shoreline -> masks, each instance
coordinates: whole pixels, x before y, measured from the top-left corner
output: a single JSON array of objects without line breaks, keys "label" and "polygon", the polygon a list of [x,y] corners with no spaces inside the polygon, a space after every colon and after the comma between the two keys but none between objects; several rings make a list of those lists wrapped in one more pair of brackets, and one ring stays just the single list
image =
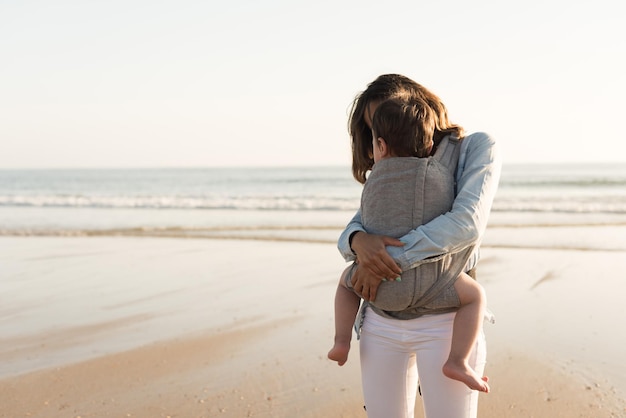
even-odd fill
[{"label": "shoreline", "polygon": [[[172,227],[156,228],[127,228],[61,231],[57,230],[43,230],[21,231],[0,230],[0,238],[123,238],[212,240],[259,241],[312,244],[328,244],[335,246],[341,229],[335,226],[321,225],[313,226],[289,225],[275,226],[254,226],[191,228]],[[504,249],[537,249],[579,251],[626,252],[626,222],[613,222],[597,223],[570,223],[500,224],[490,225],[481,244],[481,248]]]},{"label": "shoreline", "polygon": [[[0,216],[3,220],[0,230],[0,236],[160,236],[217,238],[226,235],[236,238],[271,238],[273,234],[293,234],[301,232],[297,237],[303,239],[324,232],[323,239],[334,244],[339,234],[357,210],[303,210],[189,209],[151,209],[47,207],[0,207]],[[612,212],[565,212],[501,211],[493,210],[487,231],[495,229],[510,228],[509,229],[626,226],[626,213]]]}]

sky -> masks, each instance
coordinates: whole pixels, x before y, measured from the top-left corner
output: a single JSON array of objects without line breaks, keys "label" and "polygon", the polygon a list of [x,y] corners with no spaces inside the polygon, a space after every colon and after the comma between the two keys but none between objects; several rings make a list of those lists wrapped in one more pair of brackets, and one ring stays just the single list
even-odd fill
[{"label": "sky", "polygon": [[299,0],[198,0],[20,1],[0,0],[0,168],[99,168],[350,165],[350,149],[347,121],[351,100],[381,73],[401,73],[429,88],[445,102],[452,121],[471,131],[488,131],[500,145],[505,163],[530,163],[626,162],[625,134],[620,127],[626,111],[626,31],[619,1],[530,0],[525,2],[443,0],[439,1]]}]

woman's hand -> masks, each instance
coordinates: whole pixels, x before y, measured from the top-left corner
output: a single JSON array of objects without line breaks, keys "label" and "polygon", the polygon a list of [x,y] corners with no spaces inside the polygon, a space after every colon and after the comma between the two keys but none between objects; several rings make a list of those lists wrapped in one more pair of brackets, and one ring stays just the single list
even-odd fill
[{"label": "woman's hand", "polygon": [[378,287],[383,279],[394,280],[403,272],[386,250],[385,246],[403,246],[404,244],[397,239],[386,236],[370,234],[363,232],[357,232],[352,239],[351,247],[357,256],[357,268],[354,273],[351,281],[354,289],[358,293],[367,301],[371,301],[375,300]]}]

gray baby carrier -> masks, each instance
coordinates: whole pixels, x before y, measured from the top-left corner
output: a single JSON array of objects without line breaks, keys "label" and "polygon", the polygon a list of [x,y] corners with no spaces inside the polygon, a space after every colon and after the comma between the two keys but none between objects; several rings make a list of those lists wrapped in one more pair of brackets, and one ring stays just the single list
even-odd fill
[{"label": "gray baby carrier", "polygon": [[[361,201],[362,224],[368,233],[386,235],[398,238],[450,210],[455,196],[455,174],[460,152],[460,141],[449,135],[440,143],[434,156],[426,158],[403,157],[383,159],[375,164],[364,186]],[[453,285],[458,276],[463,270],[475,246],[471,246],[453,254],[444,254],[428,259],[417,267],[402,273],[401,281],[383,281],[378,288],[376,299],[371,302],[363,302],[361,313],[366,305],[382,316],[400,319],[411,319],[427,314],[450,312],[458,309],[460,302]],[[351,287],[350,279],[345,281]]]}]

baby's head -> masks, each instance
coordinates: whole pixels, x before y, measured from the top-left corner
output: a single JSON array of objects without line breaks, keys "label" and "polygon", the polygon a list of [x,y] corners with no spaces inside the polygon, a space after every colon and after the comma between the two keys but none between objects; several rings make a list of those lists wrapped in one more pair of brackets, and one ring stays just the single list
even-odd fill
[{"label": "baby's head", "polygon": [[372,143],[375,160],[390,157],[426,157],[430,155],[433,145],[433,138],[435,127],[435,119],[431,108],[421,99],[414,98],[407,102],[397,99],[391,99],[384,101],[378,105],[372,117]]}]

